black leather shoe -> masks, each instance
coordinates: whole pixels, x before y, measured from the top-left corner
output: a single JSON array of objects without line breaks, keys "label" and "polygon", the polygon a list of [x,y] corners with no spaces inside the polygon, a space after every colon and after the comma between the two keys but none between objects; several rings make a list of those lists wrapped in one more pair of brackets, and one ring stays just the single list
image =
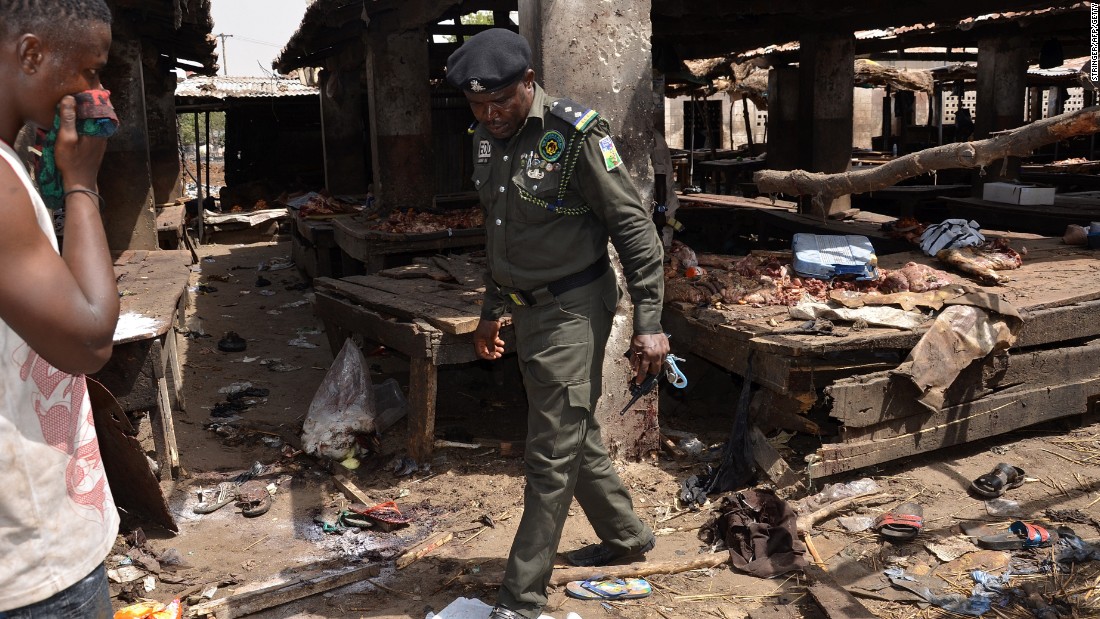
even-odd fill
[{"label": "black leather shoe", "polygon": [[514,611],[498,605],[494,607],[488,619],[527,619],[515,611]]},{"label": "black leather shoe", "polygon": [[595,567],[608,565],[612,563],[627,562],[640,557],[655,547],[655,538],[651,538],[648,542],[639,549],[635,551],[624,553],[618,553],[604,544],[592,544],[566,554],[567,560],[574,565],[580,567]]}]

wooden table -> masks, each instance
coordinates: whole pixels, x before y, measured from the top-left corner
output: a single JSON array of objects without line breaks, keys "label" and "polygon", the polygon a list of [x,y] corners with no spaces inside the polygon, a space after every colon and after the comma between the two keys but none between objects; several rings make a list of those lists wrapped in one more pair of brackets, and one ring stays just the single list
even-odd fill
[{"label": "wooden table", "polygon": [[937,202],[941,197],[967,197],[972,189],[970,185],[961,184],[933,185],[921,185],[897,185],[867,193],[852,196],[853,206],[899,217],[920,217],[921,208]]},{"label": "wooden table", "polygon": [[700,162],[695,165],[702,171],[702,188],[706,193],[709,180],[713,180],[716,194],[731,193],[735,184],[751,179],[752,172],[763,169],[766,163],[764,159],[748,158],[746,159],[720,159]]},{"label": "wooden table", "polygon": [[178,249],[183,245],[185,216],[185,206],[181,204],[158,205],[156,212],[156,225],[158,237],[158,242],[161,248],[171,250]]},{"label": "wooden table", "polygon": [[[1013,304],[1024,318],[1006,369],[992,359],[975,362],[951,385],[942,408],[934,413],[916,403],[914,389],[908,380],[891,376],[928,327],[910,331],[881,328],[847,330],[841,337],[777,333],[798,323],[787,320],[787,308],[770,306],[696,310],[667,305],[663,321],[675,344],[744,377],[752,356],[751,380],[759,385],[768,415],[787,416],[796,424],[812,405],[822,406],[842,424],[840,442],[823,445],[808,468],[813,477],[826,476],[996,435],[1040,422],[1088,412],[1100,391],[1100,283],[1100,268],[1091,250],[1063,245],[1059,239],[1029,239],[1012,243],[1029,249],[1023,267],[1010,273],[1013,281],[984,289]],[[894,269],[910,261],[928,264],[950,272],[954,281],[977,284],[918,251],[880,257],[880,266]]]},{"label": "wooden table", "polygon": [[426,233],[389,233],[379,231],[373,227],[374,223],[359,216],[340,218],[333,220],[335,241],[349,264],[344,265],[346,273],[351,273],[351,266],[355,265],[362,273],[375,273],[384,269],[409,263],[413,256],[434,254],[446,250],[461,248],[476,250],[484,249],[486,240],[485,228],[457,229]]},{"label": "wooden table", "polygon": [[185,293],[190,274],[191,255],[189,251],[162,250],[158,251],[125,251],[115,257],[115,269],[121,297],[120,321],[115,336],[115,346],[111,358],[104,368],[92,376],[112,393],[126,412],[149,411],[161,479],[170,473],[174,478],[179,472],[179,456],[174,431],[173,410],[186,410],[182,390],[182,374],[177,353],[175,325],[181,320],[187,298]]},{"label": "wooden table", "polygon": [[[484,290],[480,280],[483,266],[460,255],[449,258],[437,257],[432,265],[422,263],[387,270],[377,275],[351,276],[339,279],[319,278],[314,281],[316,313],[323,321],[333,354],[337,354],[349,336],[359,336],[364,340],[385,346],[408,358],[410,365],[408,407],[409,424],[408,449],[410,456],[418,462],[428,462],[433,448],[438,367],[476,361],[473,344],[473,334],[480,316],[480,303]],[[509,350],[514,350],[514,336],[509,319],[505,316],[501,334]],[[451,282],[438,281],[431,277],[445,277],[451,275]]]},{"label": "wooden table", "polygon": [[342,273],[340,250],[336,243],[334,227],[332,221],[344,216],[321,219],[303,218],[297,211],[293,211],[294,225],[291,229],[292,243],[292,256],[299,271],[308,281],[316,277],[339,277]]},{"label": "wooden table", "polygon": [[1024,232],[1061,237],[1069,224],[1087,225],[1090,221],[1100,221],[1100,200],[1090,196],[1076,197],[1055,194],[1054,205],[1021,205],[1001,203],[974,198],[944,198],[952,217],[976,220],[984,228]]}]

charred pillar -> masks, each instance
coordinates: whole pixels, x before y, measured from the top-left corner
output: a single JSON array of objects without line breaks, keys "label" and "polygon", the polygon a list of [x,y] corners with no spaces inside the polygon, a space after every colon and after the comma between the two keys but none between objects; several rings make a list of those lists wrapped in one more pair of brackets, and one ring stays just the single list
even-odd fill
[{"label": "charred pillar", "polygon": [[109,248],[113,250],[139,249],[152,250],[158,247],[156,229],[150,155],[149,133],[147,128],[142,46],[140,39],[121,29],[116,21],[108,62],[101,79],[104,87],[111,91],[111,99],[120,121],[120,126],[117,132],[109,141],[98,179],[100,191],[106,202],[103,214]]},{"label": "charred pillar", "polygon": [[351,45],[342,55],[330,61],[331,68],[324,71],[320,91],[320,99],[325,177],[325,187],[333,194],[364,194],[367,189],[367,174],[364,147],[364,122],[362,104],[363,51],[361,47]]},{"label": "charred pillar", "polygon": [[799,71],[797,67],[785,66],[777,66],[769,71],[768,88],[767,167],[771,169],[784,170],[793,170],[799,167],[800,138],[798,121],[799,113]]},{"label": "charred pillar", "polygon": [[[800,146],[800,168],[813,172],[834,173],[846,171],[850,165],[853,138],[854,36],[850,33],[807,34],[800,42],[799,73],[799,132],[803,137]],[[827,213],[835,213],[850,208],[850,198],[845,196],[822,206]]]},{"label": "charred pillar", "polygon": [[144,68],[145,92],[151,179],[155,205],[169,203],[181,195],[181,167],[175,101],[176,74],[161,61],[162,56],[154,53],[151,59],[147,51]]},{"label": "charred pillar", "polygon": [[[655,141],[653,128],[655,111],[652,66],[650,0],[624,0],[620,2],[588,2],[581,0],[519,0],[520,30],[531,44],[537,78],[551,95],[567,96],[599,112],[611,125],[614,141],[641,195],[643,207],[649,208],[654,194],[653,154]],[[602,422],[604,441],[617,457],[637,458],[657,447],[656,398],[652,396],[645,404],[646,415],[635,411],[622,418],[618,413],[629,398],[626,388],[629,370],[623,356],[632,334],[632,310],[627,297],[619,306],[607,348],[603,374],[605,396],[599,400],[595,415]],[[622,283],[621,269],[615,259],[617,273]],[[597,33],[601,36],[582,36],[582,33]]]},{"label": "charred pillar", "polygon": [[[1016,128],[1023,125],[1025,110],[1026,75],[1028,64],[1027,55],[1028,47],[1023,37],[1013,36],[1009,37],[988,37],[979,39],[978,51],[976,108],[975,115],[975,140],[986,139],[994,132]],[[982,184],[993,181],[1018,178],[1020,160],[1011,156],[1007,161],[1000,160],[986,167],[984,175],[975,175],[975,190],[980,196]]]},{"label": "charred pillar", "polygon": [[431,169],[432,147],[428,36],[421,30],[399,30],[397,24],[380,17],[371,21],[366,37],[366,67],[375,196],[383,208],[405,209],[430,207],[434,194],[434,176]]}]

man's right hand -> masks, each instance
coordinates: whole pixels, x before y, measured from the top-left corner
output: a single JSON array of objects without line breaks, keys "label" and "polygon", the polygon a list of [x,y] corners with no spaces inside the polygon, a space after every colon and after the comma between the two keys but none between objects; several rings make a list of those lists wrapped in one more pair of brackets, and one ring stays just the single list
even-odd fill
[{"label": "man's right hand", "polygon": [[493,360],[501,358],[504,352],[505,342],[499,337],[500,325],[500,321],[496,320],[489,320],[481,319],[479,322],[475,331],[474,340],[475,352],[479,358],[487,360]]},{"label": "man's right hand", "polygon": [[98,171],[105,152],[107,143],[106,139],[78,135],[76,128],[77,115],[75,98],[71,96],[65,96],[59,105],[60,126],[55,151],[56,163],[66,190],[81,188],[94,190],[96,188]]}]

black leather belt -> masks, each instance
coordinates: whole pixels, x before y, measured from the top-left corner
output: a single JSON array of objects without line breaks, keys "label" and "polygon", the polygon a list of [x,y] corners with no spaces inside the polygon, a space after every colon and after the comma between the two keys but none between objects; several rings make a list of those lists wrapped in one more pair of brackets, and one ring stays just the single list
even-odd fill
[{"label": "black leather belt", "polygon": [[528,291],[516,289],[503,289],[505,296],[515,304],[521,306],[532,306],[546,303],[551,299],[571,290],[588,284],[598,279],[611,268],[608,256],[603,256],[583,270],[556,280],[539,289]]}]

